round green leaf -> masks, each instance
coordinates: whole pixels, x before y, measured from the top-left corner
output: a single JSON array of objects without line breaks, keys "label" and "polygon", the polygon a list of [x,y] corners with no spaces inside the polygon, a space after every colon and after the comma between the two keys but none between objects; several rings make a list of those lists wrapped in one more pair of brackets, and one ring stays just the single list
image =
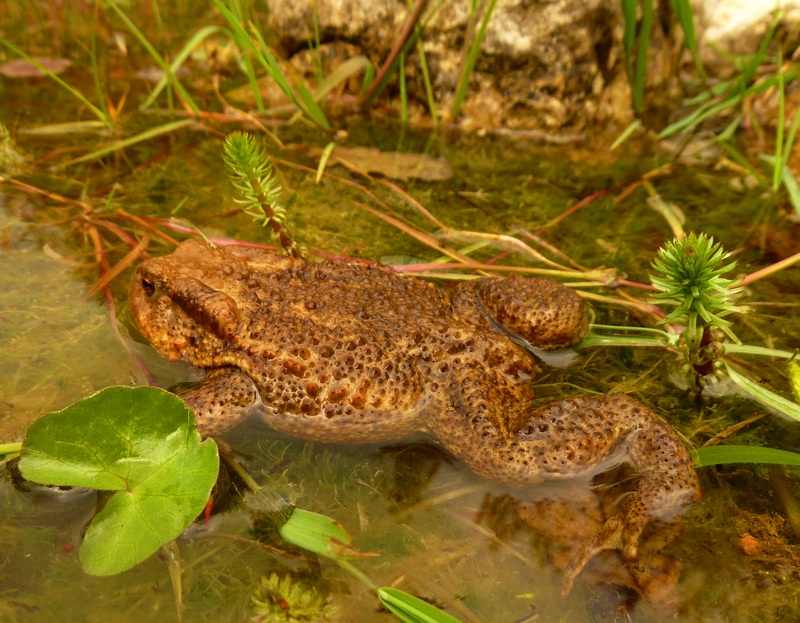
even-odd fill
[{"label": "round green leaf", "polygon": [[205,506],[217,476],[219,460],[216,444],[210,439],[203,441],[194,429],[194,416],[182,400],[166,391],[149,387],[111,387],[58,412],[43,417],[30,427],[22,449],[20,467],[23,476],[34,482],[63,486],[80,486],[116,492],[93,521],[86,534],[79,554],[85,571],[97,575],[110,575],[127,569],[148,557],[160,547],[180,535]]}]

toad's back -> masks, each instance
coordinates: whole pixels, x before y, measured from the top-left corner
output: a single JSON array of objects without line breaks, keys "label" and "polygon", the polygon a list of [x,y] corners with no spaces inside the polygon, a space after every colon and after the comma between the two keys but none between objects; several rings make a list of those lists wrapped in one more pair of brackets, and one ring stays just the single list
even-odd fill
[{"label": "toad's back", "polygon": [[[429,418],[450,415],[487,417],[504,431],[519,426],[533,393],[526,381],[537,371],[533,358],[504,334],[492,330],[488,321],[469,307],[474,303],[463,294],[453,301],[445,290],[374,264],[330,261],[307,264],[249,249],[227,249],[224,255],[204,245],[185,243],[174,255],[148,261],[142,268],[157,285],[164,301],[132,298],[136,314],[147,316],[138,323],[152,343],[166,345],[172,358],[182,357],[205,368],[234,367],[243,371],[257,384],[267,423],[292,435],[306,429],[302,437],[336,442],[391,441],[429,432]],[[218,392],[206,395],[209,403],[221,400]],[[520,284],[531,285],[538,280],[521,280]],[[453,309],[462,302],[465,314]],[[304,417],[287,422],[290,414]]]}]

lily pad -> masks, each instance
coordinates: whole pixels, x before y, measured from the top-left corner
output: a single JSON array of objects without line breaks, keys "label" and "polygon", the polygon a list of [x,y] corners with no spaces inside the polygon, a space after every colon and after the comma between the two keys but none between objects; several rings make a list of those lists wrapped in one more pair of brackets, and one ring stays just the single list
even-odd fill
[{"label": "lily pad", "polygon": [[114,492],[87,530],[79,555],[83,568],[92,575],[111,575],[132,567],[181,534],[204,508],[217,477],[219,459],[216,445],[210,438],[203,441],[194,429],[194,414],[179,398],[163,390],[149,387],[110,387],[61,411],[44,416],[30,427],[21,451],[20,469],[24,477],[34,482],[62,486],[79,486]]}]

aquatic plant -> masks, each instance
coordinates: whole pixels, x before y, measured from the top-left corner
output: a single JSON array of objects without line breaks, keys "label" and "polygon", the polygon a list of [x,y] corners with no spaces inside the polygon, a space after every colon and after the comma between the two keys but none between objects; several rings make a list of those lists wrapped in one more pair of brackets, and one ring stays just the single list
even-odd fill
[{"label": "aquatic plant", "polygon": [[331,620],[336,610],[329,596],[320,595],[313,586],[293,578],[288,574],[282,577],[273,572],[269,577],[263,577],[251,596],[251,610],[250,621],[254,623],[301,623],[306,621],[324,623]]},{"label": "aquatic plant", "polygon": [[723,276],[735,268],[735,262],[724,264],[731,255],[704,233],[698,234],[691,233],[682,239],[675,238],[659,250],[651,266],[657,273],[650,276],[651,283],[659,292],[652,297],[661,304],[676,306],[661,323],[677,323],[685,327],[681,337],[696,363],[704,339],[709,340],[712,329],[719,329],[736,343],[741,343],[731,329],[732,323],[724,318],[732,313],[745,311],[744,307],[734,306],[733,301],[741,291],[741,287],[737,287],[736,281]]},{"label": "aquatic plant", "polygon": [[252,135],[239,131],[229,134],[225,141],[223,155],[227,173],[233,185],[242,194],[243,198],[234,200],[242,206],[243,211],[257,220],[263,221],[262,226],[271,228],[285,252],[292,257],[299,257],[300,253],[285,225],[286,213],[280,202],[282,188],[276,177],[275,172],[267,154],[256,142]]}]

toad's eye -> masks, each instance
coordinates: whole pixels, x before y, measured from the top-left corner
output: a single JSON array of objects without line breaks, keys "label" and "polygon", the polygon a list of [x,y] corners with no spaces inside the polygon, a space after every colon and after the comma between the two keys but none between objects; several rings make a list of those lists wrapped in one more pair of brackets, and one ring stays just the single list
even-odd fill
[{"label": "toad's eye", "polygon": [[144,276],[141,281],[141,286],[145,293],[148,297],[152,297],[156,290],[155,282],[151,279]]}]

